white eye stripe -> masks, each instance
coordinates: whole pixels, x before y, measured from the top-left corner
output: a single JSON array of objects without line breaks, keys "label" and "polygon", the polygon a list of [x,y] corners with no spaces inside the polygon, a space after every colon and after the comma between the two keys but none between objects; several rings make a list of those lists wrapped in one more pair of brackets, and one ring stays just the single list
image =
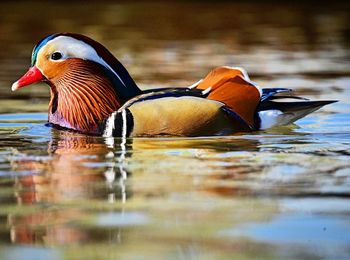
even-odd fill
[{"label": "white eye stripe", "polygon": [[[62,58],[59,60],[55,60],[51,59],[51,54],[50,59],[54,61],[61,61],[62,59],[73,58],[79,58],[85,60],[90,60],[100,64],[115,74],[122,84],[126,87],[126,85],[119,75],[99,56],[94,48],[86,43],[80,40],[67,36],[59,36],[51,40],[46,43],[46,46],[51,46],[54,48],[54,52],[59,52],[62,54]],[[41,48],[38,53],[38,57],[42,53],[45,48]]]}]

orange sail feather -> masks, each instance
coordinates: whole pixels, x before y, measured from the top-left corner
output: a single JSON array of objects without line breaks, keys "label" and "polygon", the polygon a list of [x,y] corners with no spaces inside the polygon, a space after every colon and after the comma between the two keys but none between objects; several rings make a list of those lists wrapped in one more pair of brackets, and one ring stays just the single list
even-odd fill
[{"label": "orange sail feather", "polygon": [[227,67],[218,67],[211,71],[196,88],[203,90],[210,90],[209,94],[207,98],[213,100],[223,102],[224,104],[238,115],[248,124],[252,127],[254,127],[254,116],[258,105],[260,101],[260,91],[254,84],[250,82],[248,77],[243,70]]}]

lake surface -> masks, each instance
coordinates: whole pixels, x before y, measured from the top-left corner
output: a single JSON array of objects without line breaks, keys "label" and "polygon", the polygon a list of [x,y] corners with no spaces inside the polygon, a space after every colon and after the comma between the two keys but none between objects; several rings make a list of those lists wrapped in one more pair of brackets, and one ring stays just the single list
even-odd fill
[{"label": "lake surface", "polygon": [[[271,259],[291,258],[295,259],[350,258],[350,253],[350,27],[350,5],[331,5],[316,4],[285,5],[249,3],[147,3],[123,4],[83,2],[24,2],[17,3],[1,3],[0,13],[0,259],[209,259],[248,258]],[[31,50],[39,39],[50,33],[68,31],[86,34],[107,46],[127,68],[141,88],[187,86],[201,78],[213,68],[220,65],[241,66],[247,69],[252,79],[262,87],[283,87],[295,89],[296,93],[314,99],[336,99],[340,102],[325,107],[291,126],[231,136],[190,138],[133,138],[123,144],[120,139],[107,140],[46,127],[49,90],[46,85],[36,85],[11,93],[10,86],[29,67]]]}]

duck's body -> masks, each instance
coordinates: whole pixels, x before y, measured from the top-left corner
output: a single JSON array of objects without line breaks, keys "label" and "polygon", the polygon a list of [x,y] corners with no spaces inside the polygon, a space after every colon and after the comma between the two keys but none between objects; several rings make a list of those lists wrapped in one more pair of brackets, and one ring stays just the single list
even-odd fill
[{"label": "duck's body", "polygon": [[48,120],[51,124],[88,134],[108,136],[146,136],[165,135],[188,136],[219,135],[264,129],[278,125],[284,125],[289,124],[315,110],[334,101],[300,101],[301,98],[289,96],[294,102],[284,102],[281,96],[275,94],[291,92],[287,89],[260,89],[255,83],[251,82],[246,72],[242,68],[219,67],[211,71],[204,79],[190,87],[184,88],[155,89],[141,92],[126,70],[112,54],[103,46],[87,37],[75,34],[64,33],[51,35],[39,42],[32,52],[32,66],[27,73],[12,86],[13,90],[40,81],[46,81],[51,86],[51,95]]},{"label": "duck's body", "polygon": [[249,129],[246,123],[238,118],[233,118],[225,108],[225,105],[221,102],[206,99],[200,92],[182,90],[160,91],[156,91],[138,96],[128,102],[116,112],[109,117],[102,126],[104,136],[147,136],[164,135],[187,136],[220,135],[241,131],[246,131]]}]

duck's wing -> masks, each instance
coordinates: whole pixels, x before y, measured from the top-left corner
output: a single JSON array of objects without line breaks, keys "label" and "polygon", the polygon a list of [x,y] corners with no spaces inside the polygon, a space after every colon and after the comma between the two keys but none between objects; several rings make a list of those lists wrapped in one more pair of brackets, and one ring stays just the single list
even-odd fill
[{"label": "duck's wing", "polygon": [[322,106],[336,102],[335,100],[315,101],[311,101],[299,96],[292,96],[292,89],[282,88],[271,88],[261,89],[255,83],[251,81],[247,73],[244,69],[236,67],[218,67],[211,71],[194,89],[199,89],[208,94],[207,98],[222,102],[226,105],[227,111],[231,111],[236,115],[243,119],[252,129],[264,129],[278,125],[286,125],[291,123],[322,107]]},{"label": "duck's wing", "polygon": [[236,114],[228,109],[224,103],[215,100],[207,99],[208,93],[202,91],[198,89],[182,88],[176,88],[172,89],[156,89],[147,91],[124,104],[119,110],[111,115],[102,125],[103,136],[146,136],[163,135],[194,136],[227,134],[233,132],[250,130],[249,125]]},{"label": "duck's wing", "polygon": [[213,100],[219,101],[224,103],[228,109],[241,118],[249,125],[251,129],[255,129],[256,120],[255,116],[257,107],[260,102],[262,94],[261,90],[255,83],[251,81],[247,73],[244,69],[236,67],[217,67],[210,72],[195,88],[203,91],[203,92],[208,94],[207,98]]},{"label": "duck's wing", "polygon": [[235,121],[241,121],[251,130],[257,129],[256,113],[256,109],[260,101],[262,94],[261,90],[255,83],[251,81],[247,73],[243,68],[235,67],[217,67],[211,71],[204,79],[187,88],[167,88],[153,89],[144,91],[142,95],[128,101],[125,106],[128,106],[136,102],[166,97],[178,97],[189,96],[201,98],[205,98],[208,100],[217,101],[224,104],[223,111]]},{"label": "duck's wing", "polygon": [[288,94],[292,92],[292,89],[282,88],[264,88],[263,90],[262,88],[262,93],[260,101],[262,102],[266,100],[276,98],[276,95],[282,93],[286,93]]}]

